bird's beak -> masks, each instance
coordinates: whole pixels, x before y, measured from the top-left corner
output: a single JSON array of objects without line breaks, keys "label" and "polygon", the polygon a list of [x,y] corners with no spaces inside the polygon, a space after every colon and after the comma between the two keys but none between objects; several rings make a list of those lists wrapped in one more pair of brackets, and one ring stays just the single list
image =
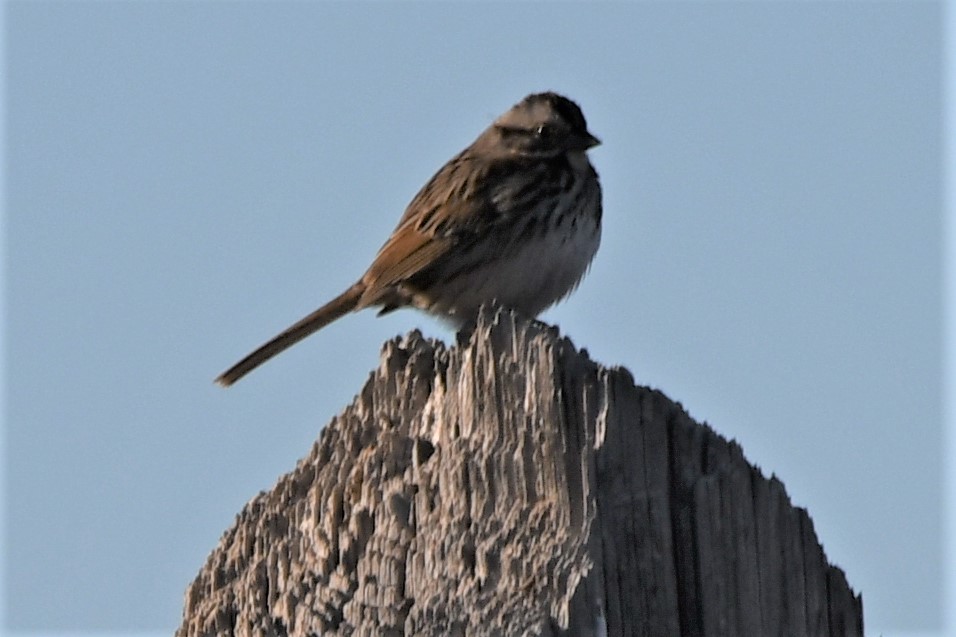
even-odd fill
[{"label": "bird's beak", "polygon": [[582,144],[585,150],[595,147],[601,144],[601,140],[596,137],[590,133],[588,131],[582,139]]}]

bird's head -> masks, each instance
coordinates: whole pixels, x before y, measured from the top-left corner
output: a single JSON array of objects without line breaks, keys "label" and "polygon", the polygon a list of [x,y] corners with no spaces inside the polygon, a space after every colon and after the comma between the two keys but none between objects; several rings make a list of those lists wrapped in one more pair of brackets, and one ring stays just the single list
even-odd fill
[{"label": "bird's head", "polygon": [[581,110],[574,101],[552,92],[530,94],[498,118],[479,140],[493,143],[498,150],[505,150],[508,154],[547,158],[571,152],[583,152],[599,144],[600,140],[588,131],[586,121]]}]

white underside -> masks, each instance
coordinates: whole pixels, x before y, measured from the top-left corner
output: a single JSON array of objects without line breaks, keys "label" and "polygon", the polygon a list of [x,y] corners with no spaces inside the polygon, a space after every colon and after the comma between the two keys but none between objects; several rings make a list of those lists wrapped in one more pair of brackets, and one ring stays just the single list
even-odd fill
[{"label": "white underside", "polygon": [[594,219],[581,219],[574,232],[553,232],[524,246],[516,252],[501,257],[490,267],[478,270],[465,277],[459,277],[431,295],[431,299],[417,298],[414,304],[432,313],[446,315],[454,322],[464,322],[474,317],[482,304],[492,300],[496,303],[516,310],[528,316],[535,316],[573,291],[587,271],[600,243],[600,230]]}]

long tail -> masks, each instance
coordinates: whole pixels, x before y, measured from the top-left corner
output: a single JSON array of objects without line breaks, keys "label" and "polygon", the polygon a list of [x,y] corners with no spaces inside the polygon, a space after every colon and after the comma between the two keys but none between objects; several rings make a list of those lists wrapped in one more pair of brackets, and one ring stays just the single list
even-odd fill
[{"label": "long tail", "polygon": [[273,357],[344,315],[355,309],[366,286],[356,283],[339,296],[293,325],[248,355],[218,377],[215,382],[224,387],[228,387],[259,366]]}]

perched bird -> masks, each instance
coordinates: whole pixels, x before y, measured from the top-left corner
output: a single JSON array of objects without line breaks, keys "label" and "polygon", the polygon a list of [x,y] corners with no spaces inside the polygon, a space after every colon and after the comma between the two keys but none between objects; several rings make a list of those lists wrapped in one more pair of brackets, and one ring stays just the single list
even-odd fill
[{"label": "perched bird", "polygon": [[601,186],[585,152],[601,142],[589,131],[578,104],[554,92],[529,95],[493,122],[474,142],[443,166],[411,201],[399,223],[363,276],[345,291],[247,356],[215,380],[227,387],[274,356],[347,313],[370,307],[380,308],[379,315],[410,306],[445,319],[460,327],[475,319],[481,304],[494,303],[533,317],[574,290],[586,272],[600,242],[602,209]]}]

